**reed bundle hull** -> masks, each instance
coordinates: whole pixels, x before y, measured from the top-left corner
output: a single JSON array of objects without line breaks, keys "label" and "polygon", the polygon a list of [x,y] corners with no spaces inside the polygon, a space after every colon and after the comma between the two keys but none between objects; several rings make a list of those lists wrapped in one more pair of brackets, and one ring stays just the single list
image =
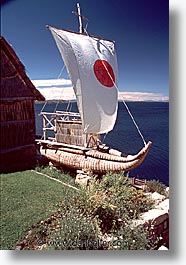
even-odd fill
[{"label": "reed bundle hull", "polygon": [[68,167],[74,169],[84,169],[99,173],[104,173],[108,171],[114,172],[125,171],[129,171],[135,168],[141,164],[144,160],[146,156],[151,145],[151,142],[148,142],[146,146],[140,150],[139,154],[126,156],[124,157],[113,155],[96,150],[92,149],[87,151],[76,150],[72,149],[72,152],[65,150],[60,150],[60,148],[54,149],[56,148],[48,148],[45,146],[41,146],[40,151],[43,156],[52,162],[55,166],[63,166]]}]

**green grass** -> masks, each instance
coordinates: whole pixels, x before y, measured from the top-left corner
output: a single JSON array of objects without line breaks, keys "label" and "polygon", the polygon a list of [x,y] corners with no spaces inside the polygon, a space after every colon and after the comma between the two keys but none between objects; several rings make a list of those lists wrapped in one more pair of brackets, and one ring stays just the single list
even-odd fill
[{"label": "green grass", "polygon": [[32,171],[25,171],[8,174],[0,174],[1,192],[1,219],[0,223],[1,235],[1,244],[0,249],[14,249],[17,243],[25,234],[31,227],[40,221],[45,219],[57,210],[57,206],[60,201],[68,200],[76,191],[67,187],[66,187],[59,183],[49,179],[43,176],[39,175]]}]

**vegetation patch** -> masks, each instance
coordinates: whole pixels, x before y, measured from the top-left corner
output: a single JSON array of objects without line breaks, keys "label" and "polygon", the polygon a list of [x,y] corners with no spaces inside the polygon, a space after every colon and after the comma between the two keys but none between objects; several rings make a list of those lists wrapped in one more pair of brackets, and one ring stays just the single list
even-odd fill
[{"label": "vegetation patch", "polygon": [[148,181],[147,182],[147,190],[150,192],[156,192],[162,195],[163,195],[167,196],[166,187],[167,189],[166,185],[165,185],[157,180],[150,180]]},{"label": "vegetation patch", "polygon": [[[108,173],[100,179],[92,179],[87,188],[79,184],[78,191],[30,171],[26,171],[13,174],[1,175],[3,185],[2,186],[3,198],[2,202],[3,206],[2,231],[2,249],[10,249],[15,248],[16,243],[19,239],[18,249],[43,249],[47,250],[56,249],[66,250],[73,249],[84,249],[88,250],[99,249],[118,249],[122,250],[133,249],[153,249],[157,247],[157,244],[151,241],[151,227],[132,227],[131,223],[139,217],[141,213],[145,212],[152,208],[154,204],[145,194],[143,190],[139,190],[133,187],[128,180],[127,175]],[[75,179],[55,168],[50,168],[39,168],[40,172],[67,183],[75,187]],[[12,215],[14,208],[14,217]]]}]

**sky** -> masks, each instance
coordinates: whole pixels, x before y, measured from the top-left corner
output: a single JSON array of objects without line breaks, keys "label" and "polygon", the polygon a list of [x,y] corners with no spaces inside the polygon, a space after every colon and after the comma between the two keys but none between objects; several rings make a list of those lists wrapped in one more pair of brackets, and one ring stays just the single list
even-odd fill
[{"label": "sky", "polygon": [[[83,15],[89,19],[87,30],[89,34],[101,37],[115,41],[116,50],[118,62],[118,83],[119,91],[122,92],[125,98],[130,100],[168,100],[169,96],[169,4],[168,0],[108,0],[79,0]],[[48,98],[51,96],[51,89],[56,92],[56,98],[61,94],[61,87],[65,82],[65,96],[73,98],[73,93],[70,89],[71,86],[68,81],[68,74],[64,71],[61,81],[57,80],[63,63],[58,50],[49,30],[46,30],[45,25],[49,25],[59,28],[75,31],[79,31],[78,18],[71,12],[76,10],[77,0],[3,0],[1,8],[1,33],[12,46],[25,67],[27,74],[37,88]],[[84,19],[84,27],[87,23]],[[69,91],[67,88],[69,84]]]}]

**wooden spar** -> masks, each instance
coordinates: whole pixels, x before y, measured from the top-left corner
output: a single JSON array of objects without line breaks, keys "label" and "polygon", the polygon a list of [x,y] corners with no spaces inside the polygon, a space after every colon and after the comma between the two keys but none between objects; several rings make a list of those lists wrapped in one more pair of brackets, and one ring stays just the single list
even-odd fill
[{"label": "wooden spar", "polygon": [[[115,43],[115,40],[106,39],[102,37],[91,35],[89,35],[89,37],[99,40],[105,40],[110,42]],[[88,35],[85,35],[79,32],[76,32],[71,30],[61,29],[65,32],[68,32],[79,35],[82,34],[82,36],[86,36],[85,37]],[[47,25],[46,24],[46,28],[49,29],[50,29],[51,26]],[[54,28],[56,29],[60,30],[59,29],[59,28]],[[80,16],[84,18],[82,15]],[[75,13],[76,15],[76,12],[72,12]],[[55,27],[51,27],[53,28]]]},{"label": "wooden spar", "polygon": [[44,140],[46,140],[46,121],[44,115],[43,117],[43,132]]},{"label": "wooden spar", "polygon": [[81,14],[80,4],[78,2],[77,5],[78,14],[79,22],[79,33],[83,33],[84,30],[83,29],[82,19]]},{"label": "wooden spar", "polygon": [[35,141],[39,143],[37,144],[41,144],[43,146],[51,145],[54,149],[58,147],[58,148],[63,147],[71,148],[72,149],[76,149],[86,151],[90,150],[88,149],[90,148],[86,148],[82,146],[73,145],[65,144],[67,143],[56,142],[52,142],[48,140],[37,140]]},{"label": "wooden spar", "polygon": [[51,125],[51,129],[52,127],[54,130],[54,126],[51,122],[47,117],[46,115],[43,115],[44,119],[45,118],[49,125]]},{"label": "wooden spar", "polygon": [[41,112],[39,115],[39,116],[44,115],[50,115],[57,116],[55,115],[60,116],[65,116],[63,115],[67,116],[78,117],[76,118],[80,117],[80,114],[75,112],[60,111],[55,111],[57,112]]}]

